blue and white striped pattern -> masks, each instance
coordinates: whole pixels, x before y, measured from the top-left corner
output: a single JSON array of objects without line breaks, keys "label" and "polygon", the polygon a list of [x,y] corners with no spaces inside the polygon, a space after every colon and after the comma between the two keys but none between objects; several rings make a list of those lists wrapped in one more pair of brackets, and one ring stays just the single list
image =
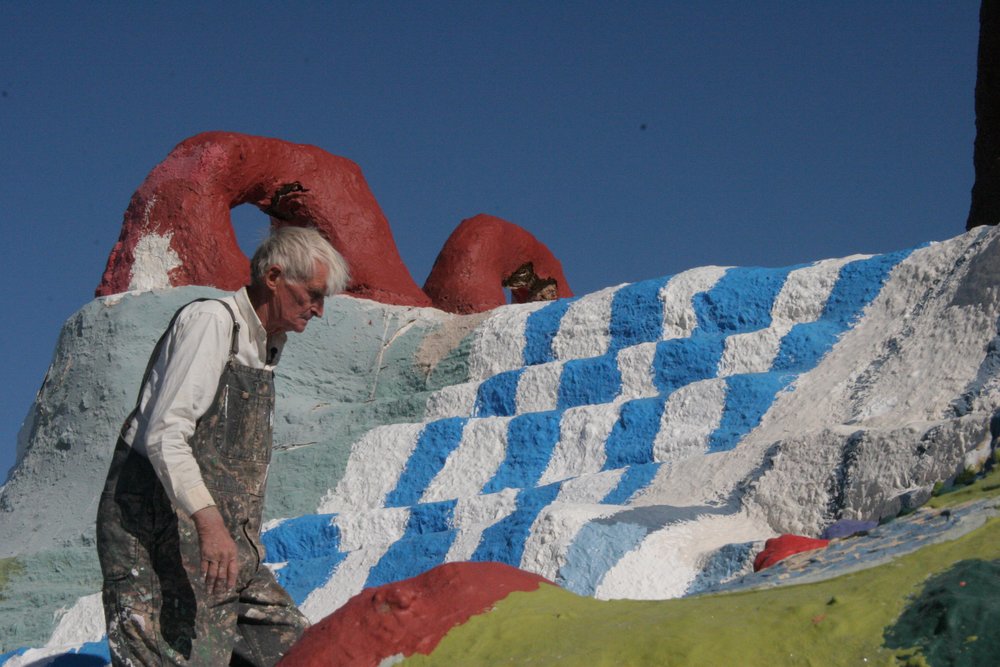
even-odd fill
[{"label": "blue and white striped pattern", "polygon": [[[430,399],[427,423],[378,427],[355,444],[343,481],[320,502],[319,515],[288,520],[271,528],[264,537],[279,577],[310,617],[320,618],[363,588],[413,576],[441,563],[456,560],[498,561],[535,571],[578,593],[602,596],[602,581],[655,534],[673,531],[674,541],[705,539],[692,534],[691,521],[699,517],[722,521],[738,509],[719,503],[680,507],[648,504],[644,499],[675,463],[733,449],[760,423],[778,394],[817,364],[878,294],[894,267],[909,254],[861,256],[781,269],[707,267],[665,278],[620,286],[576,299],[499,309],[478,328],[470,362],[474,381],[443,390]],[[701,573],[693,564],[679,584],[680,592]]]}]

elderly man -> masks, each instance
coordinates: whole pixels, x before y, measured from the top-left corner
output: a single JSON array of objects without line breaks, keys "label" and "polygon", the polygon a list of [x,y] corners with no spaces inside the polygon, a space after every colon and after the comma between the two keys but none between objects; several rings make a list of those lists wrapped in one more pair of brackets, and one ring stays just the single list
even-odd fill
[{"label": "elderly man", "polygon": [[122,427],[99,506],[97,525],[98,550],[104,578],[103,601],[114,665],[273,665],[304,630],[308,623],[262,562],[265,553],[259,538],[263,497],[272,441],[273,373],[288,331],[302,332],[311,318],[322,316],[325,297],[342,291],[348,279],[345,261],[316,230],[288,226],[272,232],[251,259],[251,286],[219,300],[198,300],[180,309],[155,347],[142,382],[138,405]]}]

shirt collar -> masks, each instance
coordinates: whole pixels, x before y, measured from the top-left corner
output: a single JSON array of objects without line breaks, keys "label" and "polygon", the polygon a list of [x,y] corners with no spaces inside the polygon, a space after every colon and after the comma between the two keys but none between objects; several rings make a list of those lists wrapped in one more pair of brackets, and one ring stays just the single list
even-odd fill
[{"label": "shirt collar", "polygon": [[283,331],[269,338],[250,300],[245,287],[235,293],[235,301],[241,317],[247,324],[250,341],[256,348],[260,359],[267,365],[273,365],[277,363],[287,336]]}]

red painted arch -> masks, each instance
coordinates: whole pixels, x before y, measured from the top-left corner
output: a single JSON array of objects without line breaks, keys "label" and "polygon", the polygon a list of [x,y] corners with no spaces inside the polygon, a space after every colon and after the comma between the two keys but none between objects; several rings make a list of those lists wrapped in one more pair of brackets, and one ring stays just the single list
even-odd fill
[{"label": "red painted arch", "polygon": [[[273,225],[315,226],[347,260],[352,274],[346,293],[386,303],[414,306],[435,306],[451,312],[480,312],[506,303],[502,281],[521,265],[532,263],[537,277],[556,280],[558,296],[571,295],[558,261],[543,244],[515,224],[483,214],[463,222],[445,245],[428,280],[426,293],[416,285],[400,256],[387,221],[356,163],[313,146],[230,132],[207,132],[183,140],[153,169],[134,194],[125,213],[120,236],[108,257],[107,266],[95,294],[103,296],[135,289],[144,240],[156,239],[158,252],[176,259],[158,270],[165,272],[157,286],[207,285],[233,291],[249,281],[249,262],[237,245],[229,209],[249,202],[269,215]],[[515,292],[515,300],[535,297]]]}]

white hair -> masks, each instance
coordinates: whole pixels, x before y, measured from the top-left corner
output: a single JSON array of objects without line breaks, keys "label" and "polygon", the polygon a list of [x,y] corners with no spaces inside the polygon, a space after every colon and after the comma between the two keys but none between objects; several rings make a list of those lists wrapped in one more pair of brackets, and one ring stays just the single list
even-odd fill
[{"label": "white hair", "polygon": [[261,285],[269,267],[273,265],[281,266],[288,280],[299,283],[308,282],[315,274],[317,261],[323,264],[328,268],[326,292],[328,296],[342,292],[349,281],[349,270],[346,262],[317,229],[294,226],[285,226],[271,229],[271,233],[256,250],[251,261],[251,285]]}]

